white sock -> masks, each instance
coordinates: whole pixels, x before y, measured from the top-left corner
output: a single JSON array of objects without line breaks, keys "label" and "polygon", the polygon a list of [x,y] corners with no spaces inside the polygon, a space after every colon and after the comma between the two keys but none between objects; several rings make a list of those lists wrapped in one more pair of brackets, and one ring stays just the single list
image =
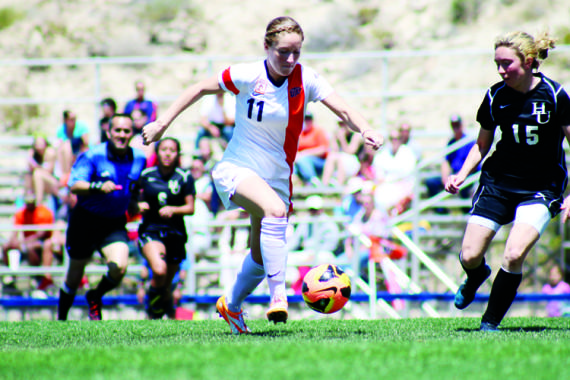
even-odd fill
[{"label": "white sock", "polygon": [[287,218],[262,218],[260,239],[261,251],[271,298],[272,300],[276,296],[286,296],[286,288],[285,279],[287,263],[286,231],[288,223]]},{"label": "white sock", "polygon": [[241,270],[238,272],[236,280],[233,285],[229,294],[226,299],[228,308],[233,312],[238,312],[241,310],[241,306],[244,300],[261,282],[265,277],[265,271],[263,265],[256,263],[253,259],[250,252],[245,258],[242,264]]}]

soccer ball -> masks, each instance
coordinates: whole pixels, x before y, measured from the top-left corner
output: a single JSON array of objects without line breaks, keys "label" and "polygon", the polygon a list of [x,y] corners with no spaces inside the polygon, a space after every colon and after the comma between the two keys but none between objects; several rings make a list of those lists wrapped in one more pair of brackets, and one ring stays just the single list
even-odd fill
[{"label": "soccer ball", "polygon": [[303,298],[305,302],[310,308],[319,313],[328,314],[334,313],[342,309],[349,299],[351,294],[351,284],[348,275],[337,266],[330,264],[322,264],[310,269],[306,274],[303,281],[302,290]]}]

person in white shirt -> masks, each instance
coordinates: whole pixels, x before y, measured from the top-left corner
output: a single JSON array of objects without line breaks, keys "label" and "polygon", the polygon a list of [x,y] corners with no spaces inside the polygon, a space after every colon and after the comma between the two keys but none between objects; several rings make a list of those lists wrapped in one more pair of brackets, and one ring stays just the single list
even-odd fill
[{"label": "person in white shirt", "polygon": [[413,183],[413,173],[417,163],[416,156],[412,149],[403,143],[398,130],[392,130],[389,135],[390,143],[388,149],[384,149],[378,154],[375,157],[372,164],[377,175],[375,193],[375,206],[392,215],[400,213],[406,207],[406,203],[411,200]]},{"label": "person in white shirt", "polygon": [[346,122],[350,129],[361,134],[367,144],[377,149],[383,144],[382,135],[373,129],[363,117],[349,106],[332,88],[325,79],[310,68],[298,62],[304,37],[301,26],[291,17],[278,17],[268,23],[264,40],[265,60],[233,65],[220,72],[217,76],[202,81],[189,87],[156,122],[146,125],[142,134],[147,143],[158,140],[178,115],[205,95],[228,91],[236,96],[235,126],[234,134],[225,151],[222,159],[214,168],[212,175],[219,195],[227,209],[242,207],[250,215],[251,223],[250,253],[246,257],[230,292],[217,301],[217,310],[229,325],[234,335],[250,332],[243,319],[242,303],[247,295],[255,289],[263,279],[267,278],[271,300],[267,318],[275,323],[287,321],[288,313],[285,279],[287,261],[286,232],[289,214],[292,210],[291,195],[292,188],[291,175],[306,109],[309,102],[320,101],[339,117]]}]

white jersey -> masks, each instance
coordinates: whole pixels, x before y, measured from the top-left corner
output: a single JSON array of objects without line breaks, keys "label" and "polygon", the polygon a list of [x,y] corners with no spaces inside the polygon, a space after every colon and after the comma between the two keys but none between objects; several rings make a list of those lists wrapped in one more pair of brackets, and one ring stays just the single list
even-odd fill
[{"label": "white jersey", "polygon": [[282,85],[278,87],[269,80],[265,61],[234,65],[219,73],[218,78],[219,84],[224,90],[232,92],[236,97],[235,127],[233,136],[224,153],[222,161],[231,162],[241,167],[249,168],[265,180],[276,179],[290,179],[298,145],[298,139],[302,129],[304,115],[308,102],[323,100],[333,92],[332,87],[313,70],[298,63],[292,73]]}]

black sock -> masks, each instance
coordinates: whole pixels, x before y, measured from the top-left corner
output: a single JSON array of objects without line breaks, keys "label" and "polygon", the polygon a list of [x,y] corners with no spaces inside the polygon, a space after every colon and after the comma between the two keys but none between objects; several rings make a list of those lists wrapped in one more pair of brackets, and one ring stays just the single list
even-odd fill
[{"label": "black sock", "polygon": [[461,254],[459,254],[459,262],[461,266],[467,275],[467,277],[474,279],[474,280],[485,279],[487,274],[487,270],[485,267],[486,262],[484,256],[483,259],[477,268],[473,268],[471,269],[465,268],[465,265],[463,265],[463,261],[461,261]]},{"label": "black sock", "polygon": [[97,286],[93,291],[93,294],[99,298],[102,298],[104,294],[105,294],[116,287],[117,287],[118,283],[111,279],[108,274],[104,275],[103,275],[101,280]]},{"label": "black sock", "polygon": [[75,297],[75,293],[72,294],[68,293],[61,288],[59,293],[58,308],[58,320],[63,321],[67,320],[67,316],[70,309],[73,304]]},{"label": "black sock", "polygon": [[487,277],[486,262],[484,256],[479,266],[475,268],[469,269],[465,267],[461,259],[461,254],[459,260],[461,265],[467,276],[469,282],[478,287],[483,283]]},{"label": "black sock", "polygon": [[489,323],[498,326],[506,314],[515,298],[519,286],[522,280],[522,273],[510,273],[501,268],[497,274],[493,283],[488,303],[487,308],[482,318],[482,322]]}]

